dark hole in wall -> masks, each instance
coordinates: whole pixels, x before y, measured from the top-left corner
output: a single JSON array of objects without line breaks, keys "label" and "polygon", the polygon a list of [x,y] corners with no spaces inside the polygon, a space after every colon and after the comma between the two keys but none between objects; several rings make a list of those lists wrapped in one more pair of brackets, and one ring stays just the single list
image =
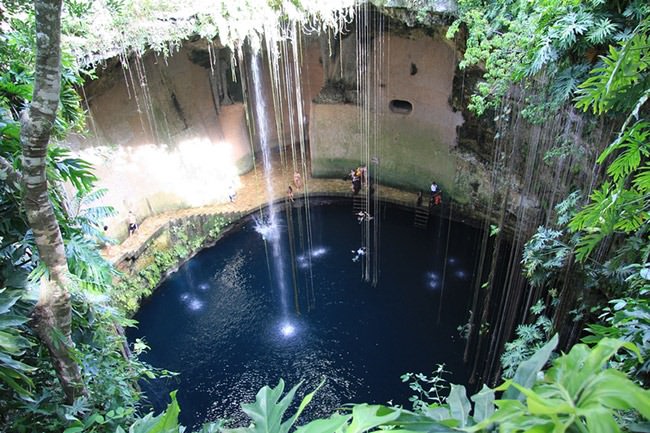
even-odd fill
[{"label": "dark hole in wall", "polygon": [[408,101],[396,99],[390,101],[389,106],[391,112],[401,114],[407,114],[411,113],[413,109],[413,105]]},{"label": "dark hole in wall", "polygon": [[184,126],[184,130],[188,128],[187,122],[183,111],[179,102],[174,92],[171,93],[171,98],[173,106]]}]

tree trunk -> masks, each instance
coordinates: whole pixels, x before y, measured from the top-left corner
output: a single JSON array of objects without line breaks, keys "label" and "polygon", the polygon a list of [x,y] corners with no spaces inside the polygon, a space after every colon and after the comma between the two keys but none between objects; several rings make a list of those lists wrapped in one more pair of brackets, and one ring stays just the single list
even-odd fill
[{"label": "tree trunk", "polygon": [[71,353],[71,303],[68,288],[71,284],[61,231],[48,196],[46,173],[46,159],[48,142],[58,106],[61,82],[60,61],[60,24],[62,0],[35,0],[37,52],[32,103],[22,115],[21,141],[23,149],[23,182],[25,189],[24,204],[39,252],[40,259],[49,271],[49,280],[42,280],[38,301],[33,314],[33,326],[42,342],[48,348],[59,380],[69,403],[85,392],[80,370]]}]

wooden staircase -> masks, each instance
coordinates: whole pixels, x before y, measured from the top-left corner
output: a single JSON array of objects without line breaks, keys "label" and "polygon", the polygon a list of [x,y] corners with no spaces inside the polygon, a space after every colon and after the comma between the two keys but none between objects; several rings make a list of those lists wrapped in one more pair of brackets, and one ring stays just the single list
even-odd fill
[{"label": "wooden staircase", "polygon": [[353,213],[355,216],[360,212],[365,212],[367,208],[367,202],[365,194],[359,194],[353,195]]},{"label": "wooden staircase", "polygon": [[414,227],[419,228],[426,229],[428,225],[428,222],[430,214],[430,208],[427,206],[415,206],[414,223]]}]

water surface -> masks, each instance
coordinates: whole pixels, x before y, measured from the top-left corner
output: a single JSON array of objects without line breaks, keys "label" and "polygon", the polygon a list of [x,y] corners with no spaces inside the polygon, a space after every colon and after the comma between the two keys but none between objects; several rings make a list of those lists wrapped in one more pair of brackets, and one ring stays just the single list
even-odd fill
[{"label": "water surface", "polygon": [[[240,403],[253,401],[257,391],[265,384],[275,385],[282,377],[289,387],[304,380],[300,395],[314,389],[323,377],[327,380],[315,398],[306,417],[326,416],[334,409],[348,402],[391,403],[411,407],[408,398],[413,392],[399,378],[405,372],[431,372],[437,364],[445,364],[451,381],[463,384],[467,378],[462,363],[463,343],[456,328],[467,321],[479,233],[474,228],[432,217],[427,231],[413,227],[413,212],[386,205],[376,220],[380,222],[379,283],[374,287],[362,279],[362,262],[353,262],[353,251],[361,246],[363,232],[348,203],[334,202],[310,207],[312,241],[301,231],[306,225],[304,208],[293,209],[294,257],[289,252],[285,213],[279,211],[288,293],[281,294],[270,248],[256,231],[252,218],[239,230],[226,235],[215,247],[204,250],[169,277],[135,315],[140,327],[129,332],[129,339],[144,338],[153,349],[142,358],[155,366],[181,373],[177,377],[153,381],[143,387],[155,410],[166,408],[169,392],[178,388],[182,424],[193,427],[218,418],[230,418],[237,424],[249,423],[239,407]],[[296,271],[300,315],[296,311],[293,289],[292,262]]]}]

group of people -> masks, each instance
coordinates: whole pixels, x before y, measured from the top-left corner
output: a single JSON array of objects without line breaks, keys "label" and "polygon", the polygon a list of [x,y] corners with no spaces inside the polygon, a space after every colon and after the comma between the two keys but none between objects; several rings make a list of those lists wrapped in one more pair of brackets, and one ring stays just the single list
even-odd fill
[{"label": "group of people", "polygon": [[367,167],[364,165],[351,170],[347,176],[351,181],[351,188],[354,194],[358,194],[360,191],[363,185],[365,185],[367,180]]},{"label": "group of people", "polygon": [[440,205],[442,201],[442,192],[440,188],[435,182],[436,181],[432,181],[430,189],[431,193],[429,205],[430,207],[434,205]]},{"label": "group of people", "polygon": [[[362,186],[366,184],[366,166],[360,166],[355,169],[350,171],[349,176],[352,182],[352,189],[355,194],[359,192]],[[441,204],[442,198],[442,192],[439,186],[433,180],[430,187],[430,194],[429,207]],[[132,236],[138,228],[137,220],[135,214],[129,210],[127,219],[128,225],[128,235]],[[359,211],[356,215],[358,223],[367,222],[371,221],[373,218],[367,211]],[[358,250],[351,250],[354,255],[352,260],[356,263],[359,259],[366,254],[366,248],[361,246]],[[300,173],[296,171],[293,176],[293,184],[297,190],[301,189],[303,185]],[[294,191],[292,185],[289,185],[287,191],[287,197],[292,203],[294,200]],[[235,199],[236,193],[233,184],[228,189],[228,195],[231,202]],[[417,206],[421,206],[423,201],[423,194],[420,189],[417,196]],[[106,232],[108,227],[105,225],[104,230]]]},{"label": "group of people", "polygon": [[356,214],[359,225],[360,224],[365,221],[370,221],[374,218],[367,212],[363,211],[360,211]]},{"label": "group of people", "polygon": [[353,262],[355,262],[359,261],[362,256],[365,256],[366,252],[366,247],[361,247],[356,250],[353,250],[351,251],[354,255],[352,259]]},{"label": "group of people", "polygon": [[[433,207],[442,203],[442,190],[433,180],[430,187],[429,207]],[[417,194],[416,206],[422,206],[423,200],[423,194],[421,190]]]},{"label": "group of people", "polygon": [[[295,186],[296,190],[300,190],[302,187],[302,178],[299,172],[295,171],[293,177],[293,183]],[[290,184],[287,189],[287,199],[292,202],[294,202],[294,191],[292,185]]]},{"label": "group of people", "polygon": [[[129,237],[133,235],[137,229],[138,227],[137,220],[135,214],[131,211],[129,211],[127,220],[128,222],[128,235]],[[105,226],[105,231],[107,231],[107,226]]]}]

